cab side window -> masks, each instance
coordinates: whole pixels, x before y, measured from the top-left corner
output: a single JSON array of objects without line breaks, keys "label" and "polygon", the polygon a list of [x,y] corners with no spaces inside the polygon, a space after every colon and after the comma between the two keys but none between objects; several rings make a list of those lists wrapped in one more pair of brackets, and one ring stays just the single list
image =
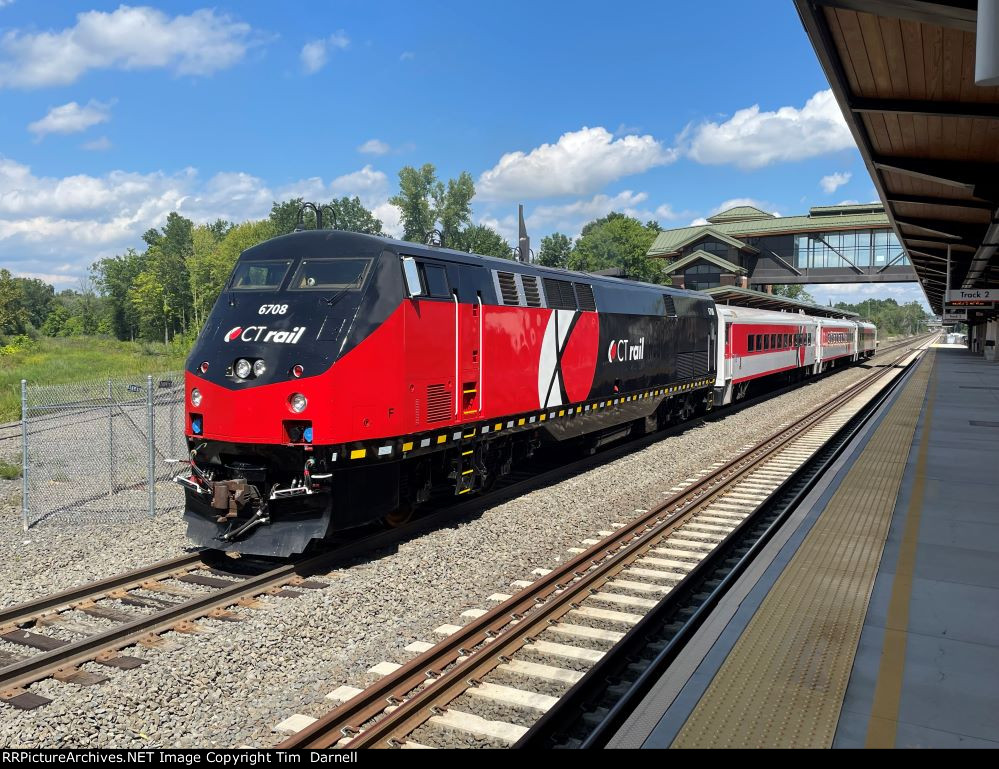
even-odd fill
[{"label": "cab side window", "polygon": [[423,283],[427,293],[430,297],[439,298],[450,298],[450,293],[446,269],[442,266],[425,263],[420,263],[419,266]]}]

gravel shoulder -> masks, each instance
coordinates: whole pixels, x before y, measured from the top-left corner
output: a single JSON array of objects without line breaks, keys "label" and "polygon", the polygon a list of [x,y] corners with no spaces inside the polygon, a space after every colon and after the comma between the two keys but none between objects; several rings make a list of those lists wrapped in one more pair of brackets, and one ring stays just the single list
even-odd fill
[{"label": "gravel shoulder", "polygon": [[[444,623],[460,624],[459,614],[468,608],[487,608],[486,595],[509,591],[512,580],[530,579],[533,568],[549,568],[567,557],[566,549],[660,501],[669,487],[760,438],[861,378],[867,370],[854,367],[710,424],[694,427],[614,462],[490,508],[474,519],[453,523],[329,573],[327,589],[308,591],[299,599],[266,598],[264,610],[242,610],[242,622],[203,622],[201,635],[174,637],[179,648],[136,651],[151,663],[131,671],[114,671],[111,682],[91,687],[76,687],[46,680],[31,689],[55,699],[51,705],[34,711],[19,711],[0,703],[0,747],[145,747],[271,745],[283,739],[272,727],[295,712],[318,716],[333,706],[325,695],[342,684],[359,686],[371,679],[366,669],[384,660],[403,663],[410,655],[402,647],[415,640],[436,641],[432,629]],[[45,524],[24,534],[14,505],[0,508],[0,605],[6,605],[183,552],[187,545],[179,515],[163,515],[144,523],[57,527]]]}]

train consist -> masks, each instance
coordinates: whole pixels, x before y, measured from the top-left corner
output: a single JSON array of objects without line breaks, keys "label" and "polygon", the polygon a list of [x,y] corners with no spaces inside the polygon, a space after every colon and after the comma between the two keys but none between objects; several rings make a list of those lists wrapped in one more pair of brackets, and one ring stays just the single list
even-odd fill
[{"label": "train consist", "polygon": [[876,330],[870,324],[717,305],[705,294],[504,260],[341,231],[312,229],[269,240],[242,253],[187,362],[185,427],[192,461],[176,480],[184,486],[189,535],[198,545],[253,554],[288,557],[337,531],[381,519],[397,523],[435,494],[461,495],[486,490],[546,441],[576,441],[591,449],[626,436],[645,433],[745,396],[753,382],[777,376],[793,380],[874,355]]}]

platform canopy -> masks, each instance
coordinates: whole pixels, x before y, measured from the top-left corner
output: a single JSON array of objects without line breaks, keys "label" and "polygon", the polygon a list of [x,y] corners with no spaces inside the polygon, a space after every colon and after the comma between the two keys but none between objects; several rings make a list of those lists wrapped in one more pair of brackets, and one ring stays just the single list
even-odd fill
[{"label": "platform canopy", "polygon": [[[899,239],[907,253],[934,312],[941,313],[948,281],[948,246],[950,253],[950,289],[999,287],[999,218],[999,86],[976,84],[976,48],[977,0],[795,0],[797,9]],[[983,46],[995,47],[995,34],[982,35]]]},{"label": "platform canopy", "polygon": [[712,296],[716,303],[778,311],[798,313],[799,312],[814,316],[841,318],[859,318],[858,314],[848,311],[814,303],[796,300],[786,297],[746,288],[727,286],[713,287],[702,292]]}]

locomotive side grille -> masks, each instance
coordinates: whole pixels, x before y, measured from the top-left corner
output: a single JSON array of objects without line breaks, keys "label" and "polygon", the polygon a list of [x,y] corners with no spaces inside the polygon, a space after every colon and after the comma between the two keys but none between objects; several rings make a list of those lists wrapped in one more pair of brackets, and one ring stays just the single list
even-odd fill
[{"label": "locomotive side grille", "polygon": [[694,362],[693,357],[694,353],[686,352],[677,354],[677,377],[680,379],[688,379],[693,377],[693,366]]},{"label": "locomotive side grille", "polygon": [[579,309],[585,311],[596,311],[596,307],[594,295],[592,288],[589,284],[579,283],[575,283],[574,286]]},{"label": "locomotive side grille", "polygon": [[527,306],[532,307],[542,307],[540,291],[536,277],[528,275],[521,275],[522,285]]},{"label": "locomotive side grille", "polygon": [[549,278],[544,278],[543,281],[548,307],[554,309],[564,309],[573,310],[577,309],[575,295],[571,283],[567,281],[556,280]]},{"label": "locomotive side grille", "polygon": [[693,352],[693,367],[694,375],[699,376],[708,373],[708,352],[705,350]]},{"label": "locomotive side grille", "polygon": [[671,317],[675,317],[677,313],[676,312],[675,304],[672,296],[664,293],[663,299],[664,297],[665,310],[666,316]]},{"label": "locomotive side grille", "polygon": [[514,273],[504,272],[497,272],[497,276],[503,305],[520,305],[519,294],[516,284],[516,279]]},{"label": "locomotive side grille", "polygon": [[432,423],[446,421],[453,415],[453,409],[452,394],[444,384],[432,384],[427,386],[426,408],[427,414],[426,419],[427,423]]}]

